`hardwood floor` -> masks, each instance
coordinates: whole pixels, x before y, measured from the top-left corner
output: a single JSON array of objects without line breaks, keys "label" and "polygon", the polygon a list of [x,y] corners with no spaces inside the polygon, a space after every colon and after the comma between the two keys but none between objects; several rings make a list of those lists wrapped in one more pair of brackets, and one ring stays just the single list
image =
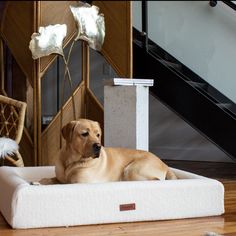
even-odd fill
[{"label": "hardwood floor", "polygon": [[203,236],[207,232],[213,231],[222,234],[220,235],[236,236],[236,231],[235,216],[229,216],[227,217],[213,217],[193,219],[151,222],[129,223],[104,225],[82,226],[66,228],[51,228],[39,229],[17,230],[8,229],[5,225],[0,230],[0,234],[4,236],[40,236],[44,235],[53,236],[99,236],[118,235],[141,236],[152,236],[156,235],[171,236]]},{"label": "hardwood floor", "polygon": [[236,162],[234,163],[211,162],[207,162],[189,161],[181,161],[165,160],[163,161],[169,165],[170,166],[179,169],[188,171],[193,172],[200,175],[221,180],[236,180]]},{"label": "hardwood floor", "polygon": [[65,228],[46,228],[38,229],[16,230],[11,229],[9,225],[8,225],[0,214],[0,235],[3,236],[56,236],[99,236],[118,235],[141,236],[152,236],[156,235],[167,236],[203,236],[207,232],[214,232],[222,235],[231,236],[236,236],[236,168],[236,164],[230,163],[212,163],[172,161],[167,161],[170,166],[189,171],[209,177],[215,178],[221,181],[225,187],[225,214],[221,216],[189,219],[173,220],[163,221],[145,222],[125,223],[101,225],[81,226]]}]

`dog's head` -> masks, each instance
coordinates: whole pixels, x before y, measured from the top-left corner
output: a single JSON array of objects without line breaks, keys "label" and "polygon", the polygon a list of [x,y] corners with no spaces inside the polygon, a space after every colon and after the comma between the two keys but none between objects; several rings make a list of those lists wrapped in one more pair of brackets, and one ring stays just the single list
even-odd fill
[{"label": "dog's head", "polygon": [[99,123],[95,121],[84,119],[80,119],[76,121],[72,121],[66,125],[62,128],[62,134],[68,145],[77,153],[82,157],[85,158],[92,157],[94,158],[99,157],[101,149],[101,129]]}]

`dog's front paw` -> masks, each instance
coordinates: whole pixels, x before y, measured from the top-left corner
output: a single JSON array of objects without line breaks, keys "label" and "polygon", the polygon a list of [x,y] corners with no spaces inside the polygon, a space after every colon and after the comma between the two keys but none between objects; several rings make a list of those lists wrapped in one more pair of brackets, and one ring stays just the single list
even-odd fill
[{"label": "dog's front paw", "polygon": [[42,185],[48,185],[55,184],[59,184],[58,180],[55,178],[44,178],[42,179],[38,182]]}]

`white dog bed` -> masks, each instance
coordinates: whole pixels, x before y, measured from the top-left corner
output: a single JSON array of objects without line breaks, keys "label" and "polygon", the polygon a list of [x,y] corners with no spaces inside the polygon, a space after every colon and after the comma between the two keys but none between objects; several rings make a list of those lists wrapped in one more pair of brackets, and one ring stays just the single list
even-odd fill
[{"label": "white dog bed", "polygon": [[28,228],[51,227],[121,222],[146,221],[199,217],[206,216],[220,215],[224,213],[224,188],[222,184],[215,180],[179,170],[173,169],[176,174],[180,179],[176,180],[158,181],[108,182],[110,183],[51,185],[32,185],[31,182],[38,181],[42,178],[47,177],[54,177],[54,167],[0,167],[0,209],[7,222],[14,228]]}]

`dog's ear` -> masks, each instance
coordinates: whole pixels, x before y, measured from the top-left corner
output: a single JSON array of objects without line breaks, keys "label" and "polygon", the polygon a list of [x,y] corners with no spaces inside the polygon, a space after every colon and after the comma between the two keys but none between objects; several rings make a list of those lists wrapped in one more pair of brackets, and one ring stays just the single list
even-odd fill
[{"label": "dog's ear", "polygon": [[99,131],[102,137],[102,130],[99,122],[96,121],[96,123],[99,129]]},{"label": "dog's ear", "polygon": [[75,127],[77,123],[76,121],[72,121],[70,122],[63,127],[61,131],[62,133],[63,138],[67,141],[70,142],[72,139],[72,135]]}]

